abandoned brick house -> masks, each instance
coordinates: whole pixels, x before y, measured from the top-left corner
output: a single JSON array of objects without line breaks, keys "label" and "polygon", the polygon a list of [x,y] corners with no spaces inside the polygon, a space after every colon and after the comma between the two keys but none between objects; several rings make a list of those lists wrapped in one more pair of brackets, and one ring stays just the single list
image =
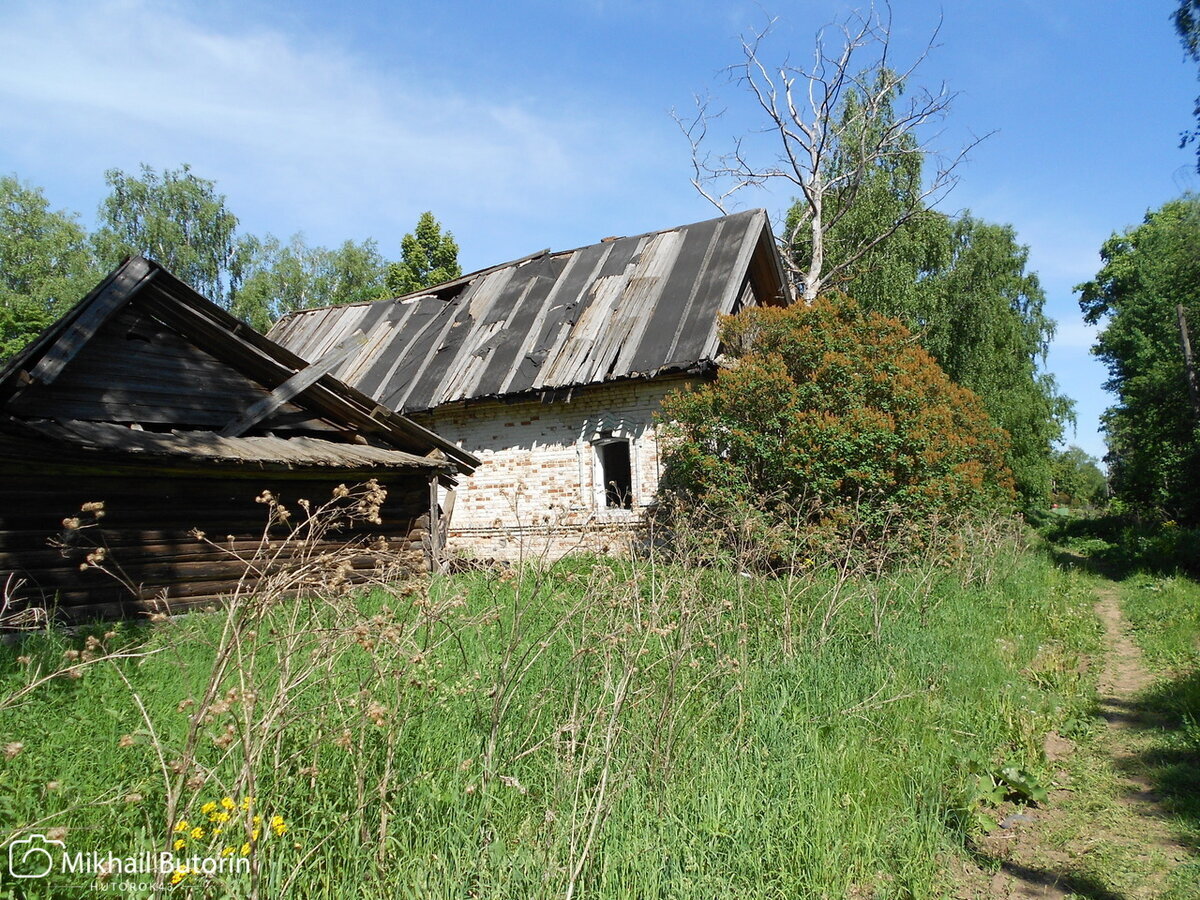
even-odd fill
[{"label": "abandoned brick house", "polygon": [[336,376],[386,406],[412,418],[480,458],[481,466],[442,502],[451,518],[450,547],[487,556],[509,556],[545,548],[558,553],[605,531],[625,531],[655,499],[661,471],[655,416],[665,395],[692,380],[713,377],[719,355],[718,318],[749,305],[784,303],[787,283],[765,211],[754,210],[648,234],[616,238],[567,252],[545,251],[394,300],[298,312],[278,323],[269,336],[300,357],[316,361],[356,330],[367,334],[364,346],[334,371]]},{"label": "abandoned brick house", "polygon": [[[388,492],[373,521],[358,520],[342,530],[309,539],[307,553],[362,547],[345,578],[359,581],[381,563],[420,570],[435,560],[440,536],[436,516],[438,483],[452,487],[456,471],[470,472],[477,459],[327,375],[338,352],[310,366],[216,307],[156,264],[136,256],[128,261],[0,371],[0,627],[37,624],[49,617],[72,621],[170,611],[206,604],[240,586],[251,587],[290,551],[274,531],[271,561],[246,563],[263,538],[267,510],[254,500],[268,489],[300,514],[299,498],[319,505],[344,483],[351,486],[375,478]],[[102,549],[104,565],[89,565],[89,557]],[[340,353],[363,340],[355,333]]]}]

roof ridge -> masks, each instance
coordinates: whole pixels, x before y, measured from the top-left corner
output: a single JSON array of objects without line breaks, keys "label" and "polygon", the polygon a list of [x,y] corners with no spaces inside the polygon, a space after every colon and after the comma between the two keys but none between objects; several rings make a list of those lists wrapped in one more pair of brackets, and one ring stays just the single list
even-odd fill
[{"label": "roof ridge", "polygon": [[288,321],[297,317],[334,309],[365,307],[385,303],[396,303],[439,294],[452,288],[467,284],[475,279],[499,270],[524,264],[543,257],[556,258],[572,255],[603,244],[627,240],[638,240],[657,235],[696,227],[720,220],[728,220],[756,214],[766,215],[766,209],[759,207],[665,228],[652,230],[638,234],[608,238],[569,249],[554,251],[548,248],[508,261],[476,270],[435,286],[395,296],[343,304],[331,304],[292,311],[282,317],[273,325],[271,330]]}]

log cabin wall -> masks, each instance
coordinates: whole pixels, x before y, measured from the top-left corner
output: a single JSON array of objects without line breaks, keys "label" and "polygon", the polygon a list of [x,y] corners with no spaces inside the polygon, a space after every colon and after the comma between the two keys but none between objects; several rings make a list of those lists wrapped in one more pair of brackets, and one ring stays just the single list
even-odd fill
[{"label": "log cabin wall", "polygon": [[[425,471],[291,472],[249,471],[228,466],[190,467],[145,460],[133,464],[118,459],[74,461],[59,448],[11,441],[0,445],[0,572],[8,573],[9,612],[45,608],[56,621],[74,622],[180,611],[209,604],[242,585],[251,588],[259,582],[251,562],[263,542],[269,508],[255,499],[268,489],[298,518],[304,514],[298,500],[307,498],[314,508],[328,501],[339,484],[354,485],[375,476],[388,492],[377,523],[358,522],[304,548],[307,553],[333,552],[352,545],[364,551],[353,556],[351,580],[366,580],[384,559],[413,571],[428,571],[430,544],[429,478]],[[100,546],[106,551],[102,567],[87,566],[87,556]],[[273,554],[290,529],[278,525],[271,530]],[[103,502],[102,517],[80,509]],[[284,549],[281,560],[292,558],[296,551]]]}]

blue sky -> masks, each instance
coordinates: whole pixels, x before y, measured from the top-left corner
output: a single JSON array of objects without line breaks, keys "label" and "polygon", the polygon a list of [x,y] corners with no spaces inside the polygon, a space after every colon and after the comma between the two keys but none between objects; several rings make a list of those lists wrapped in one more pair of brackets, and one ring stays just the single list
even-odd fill
[{"label": "blue sky", "polygon": [[[285,237],[300,231],[314,244],[372,237],[392,257],[422,210],[430,209],[456,235],[468,271],[548,247],[562,249],[711,217],[716,211],[691,188],[688,146],[669,113],[690,110],[693,94],[710,92],[727,111],[715,138],[753,126],[748,99],[720,74],[739,54],[738,36],[777,17],[767,54],[805,59],[818,28],[861,4],[814,0],[787,3],[623,0],[404,3],[375,0],[337,4],[251,0],[194,2],[5,0],[0,9],[0,169],[43,188],[54,207],[77,211],[88,225],[104,193],[104,169],[190,165],[219,184],[246,231]],[[956,0],[894,0],[893,55],[903,62],[921,50],[941,18],[938,46],[916,74],[918,83],[960,92],[935,144],[950,153],[975,136],[995,132],[975,149],[942,208],[1013,225],[1041,278],[1060,329],[1048,365],[1079,408],[1077,443],[1096,456],[1104,451],[1096,419],[1109,400],[1101,388],[1106,373],[1088,354],[1093,335],[1080,321],[1072,287],[1096,273],[1100,243],[1166,200],[1198,185],[1191,154],[1177,146],[1200,87],[1168,21],[1175,0]],[[739,207],[765,206],[777,220],[788,195],[745,195]]]}]

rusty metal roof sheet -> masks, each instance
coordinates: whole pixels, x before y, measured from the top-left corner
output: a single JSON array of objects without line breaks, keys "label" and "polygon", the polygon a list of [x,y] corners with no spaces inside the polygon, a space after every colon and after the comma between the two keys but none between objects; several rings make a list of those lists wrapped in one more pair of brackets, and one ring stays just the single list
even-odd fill
[{"label": "rusty metal roof sheet", "polygon": [[404,412],[426,410],[453,401],[521,394],[701,368],[713,361],[718,352],[717,317],[748,303],[784,302],[785,280],[765,211],[754,210],[663,231],[616,239],[561,253],[546,252],[481,271],[432,289],[393,300],[304,311],[280,321],[268,336],[298,356],[314,361],[357,329],[368,335],[365,345],[332,374],[392,409]]}]

